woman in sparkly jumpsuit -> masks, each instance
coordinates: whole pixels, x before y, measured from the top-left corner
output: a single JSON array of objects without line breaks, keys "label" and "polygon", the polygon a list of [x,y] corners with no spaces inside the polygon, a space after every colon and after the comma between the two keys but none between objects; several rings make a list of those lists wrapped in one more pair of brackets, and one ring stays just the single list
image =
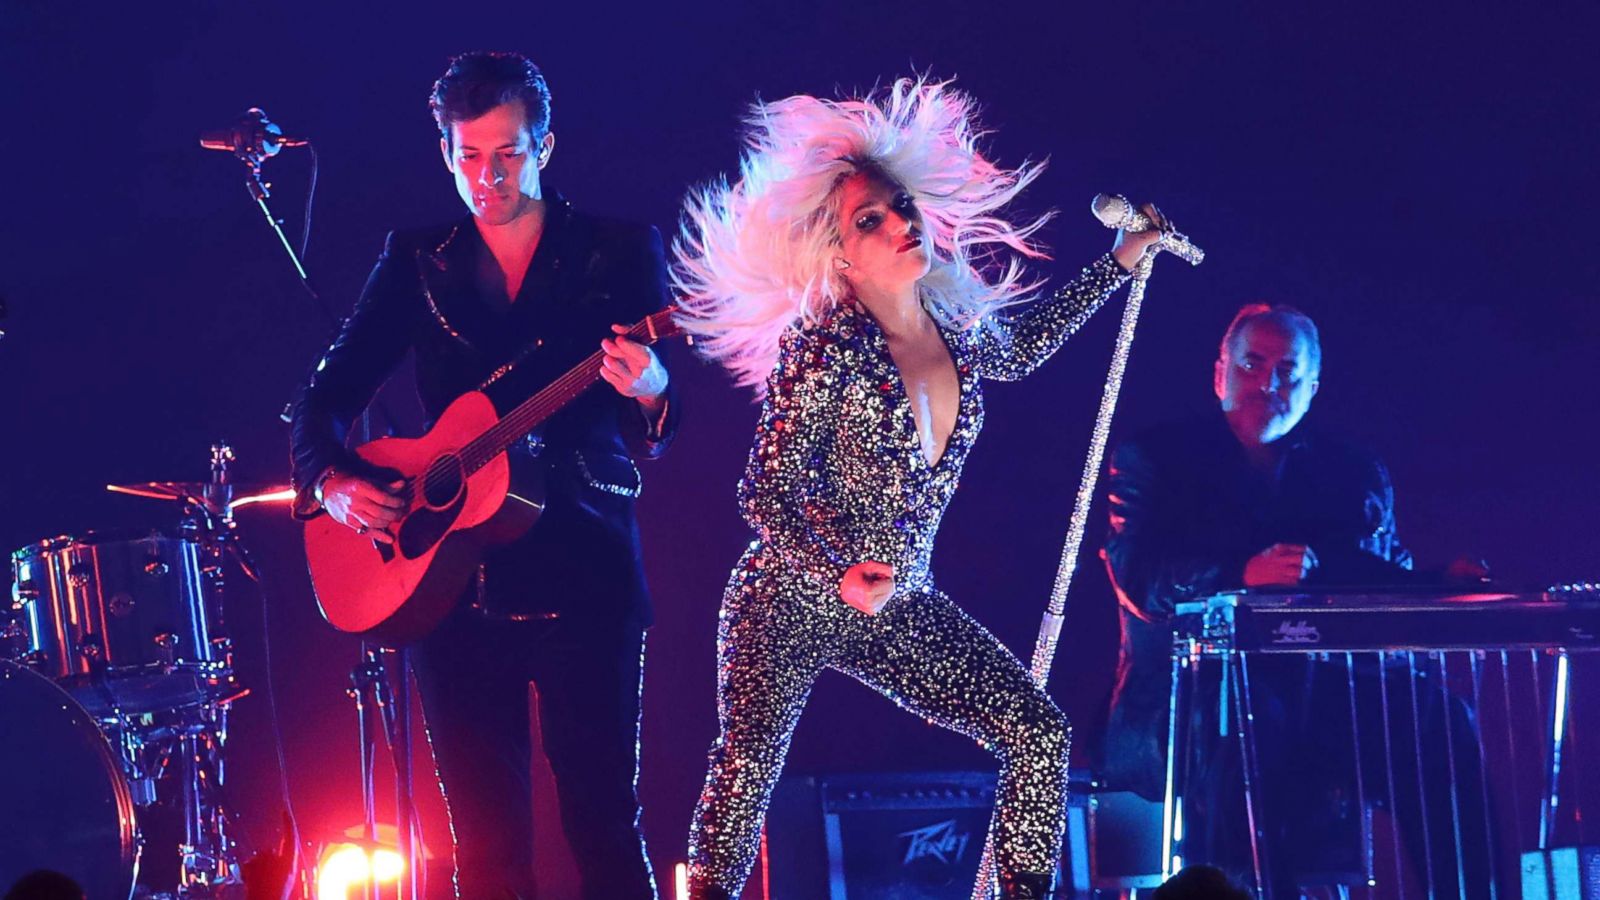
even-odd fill
[{"label": "woman in sparkly jumpsuit", "polygon": [[1159,233],[1119,234],[1116,246],[1067,284],[1037,299],[1016,258],[1042,255],[1029,239],[1043,219],[1017,226],[1000,217],[999,210],[1039,173],[1037,165],[1002,170],[976,152],[968,98],[942,84],[903,80],[879,96],[837,102],[802,96],[754,107],[738,184],[715,183],[691,196],[677,250],[685,326],[701,336],[700,349],[765,396],[757,434],[737,495],[756,537],[732,573],[719,618],[719,730],[689,839],[691,897],[736,897],[752,867],[763,817],[799,716],[817,676],[830,667],[863,682],[915,714],[971,737],[1000,757],[993,831],[1003,895],[1014,898],[1046,897],[1060,851],[1066,800],[1069,723],[1016,657],[933,584],[928,564],[937,528],[983,420],[982,379],[1017,380],[1045,361],[1117,288]]}]

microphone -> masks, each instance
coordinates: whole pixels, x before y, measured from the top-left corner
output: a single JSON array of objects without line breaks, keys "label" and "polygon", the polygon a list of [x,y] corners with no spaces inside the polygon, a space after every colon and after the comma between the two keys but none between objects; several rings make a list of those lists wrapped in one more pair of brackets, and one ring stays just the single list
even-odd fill
[{"label": "microphone", "polygon": [[[1120,229],[1132,232],[1143,232],[1156,226],[1147,217],[1136,209],[1123,196],[1103,194],[1095,195],[1090,207],[1095,217],[1108,228]],[[1187,236],[1174,231],[1166,234],[1155,244],[1156,249],[1170,252],[1193,265],[1199,265],[1204,259],[1204,251],[1192,244]]]},{"label": "microphone", "polygon": [[235,121],[224,127],[206,130],[201,133],[199,141],[202,148],[232,153],[242,159],[259,161],[276,155],[282,148],[305,146],[310,142],[302,137],[285,135],[277,125],[269,122],[261,108],[251,108]]}]

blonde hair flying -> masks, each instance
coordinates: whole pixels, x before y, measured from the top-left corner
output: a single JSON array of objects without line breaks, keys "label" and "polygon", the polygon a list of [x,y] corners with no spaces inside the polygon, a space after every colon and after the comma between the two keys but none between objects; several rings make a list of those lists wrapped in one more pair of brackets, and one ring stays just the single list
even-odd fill
[{"label": "blonde hair flying", "polygon": [[902,78],[887,89],[857,99],[827,100],[803,94],[751,106],[739,180],[732,185],[724,178],[690,192],[674,250],[673,280],[680,297],[680,321],[697,339],[700,354],[727,367],[739,384],[761,390],[776,360],[780,335],[792,324],[810,325],[825,319],[851,291],[834,263],[840,239],[837,188],[848,175],[865,171],[883,174],[913,197],[933,246],[932,270],[918,284],[923,305],[942,326],[960,329],[981,324],[988,312],[1027,298],[1039,285],[1026,277],[1020,258],[1045,256],[1030,238],[1050,214],[1016,226],[999,212],[1042,172],[1043,163],[1025,163],[1014,169],[999,168],[978,152],[972,99],[943,82]]}]

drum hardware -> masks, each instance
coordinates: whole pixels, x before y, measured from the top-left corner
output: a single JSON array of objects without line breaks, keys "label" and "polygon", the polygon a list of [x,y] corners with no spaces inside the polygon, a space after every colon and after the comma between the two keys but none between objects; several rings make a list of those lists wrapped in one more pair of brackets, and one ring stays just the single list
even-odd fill
[{"label": "drum hardware", "polygon": [[[228,836],[228,815],[221,794],[225,776],[223,748],[226,742],[228,704],[248,693],[232,679],[232,646],[220,617],[230,557],[252,581],[260,581],[260,572],[240,539],[234,511],[239,501],[283,492],[277,487],[235,483],[231,477],[235,454],[226,440],[211,445],[209,481],[203,482],[151,482],[140,485],[109,486],[119,492],[181,502],[180,535],[199,546],[198,570],[217,617],[216,633],[208,642],[208,654],[221,665],[208,685],[212,690],[208,703],[146,716],[149,733],[161,736],[160,744],[146,759],[146,771],[174,772],[185,833],[178,848],[180,877],[177,893],[180,897],[216,897],[241,883],[234,843]],[[183,636],[170,633],[156,634],[155,641],[176,665]],[[147,563],[153,577],[169,566],[163,559]]]},{"label": "drum hardware", "polygon": [[[231,671],[231,660],[219,655],[212,636],[221,630],[219,611],[207,593],[200,564],[202,549],[196,540],[159,533],[90,532],[78,536],[64,535],[25,547],[13,553],[13,616],[8,631],[22,631],[22,650],[11,654],[78,692],[92,691],[97,683],[114,679],[121,705],[131,711],[163,708],[169,701],[170,685],[159,683],[177,673],[188,672],[199,685]],[[148,704],[137,696],[146,687],[156,696]]]},{"label": "drum hardware", "polygon": [[[61,739],[103,756],[114,783],[93,801],[103,818],[111,806],[116,813],[102,831],[125,836],[114,849],[108,836],[99,862],[82,861],[94,884],[89,896],[126,897],[141,883],[141,897],[213,898],[236,895],[241,882],[222,789],[229,705],[250,693],[233,678],[232,644],[223,621],[222,600],[230,558],[253,580],[261,575],[239,537],[234,511],[247,504],[291,500],[292,492],[278,486],[235,483],[229,470],[235,454],[225,441],[211,446],[211,478],[204,482],[155,482],[107,486],[114,492],[181,503],[181,516],[175,531],[91,532],[45,539],[13,553],[11,603],[0,607],[0,689],[33,696],[36,702],[0,707],[0,715],[67,717]],[[160,842],[162,855],[145,854],[139,879],[139,815],[156,825],[156,809],[169,806],[182,821],[182,834]],[[24,741],[35,729],[0,729]],[[70,699],[58,703],[36,679]],[[177,867],[171,867],[167,847],[177,851]],[[150,884],[152,874],[169,884]]]}]

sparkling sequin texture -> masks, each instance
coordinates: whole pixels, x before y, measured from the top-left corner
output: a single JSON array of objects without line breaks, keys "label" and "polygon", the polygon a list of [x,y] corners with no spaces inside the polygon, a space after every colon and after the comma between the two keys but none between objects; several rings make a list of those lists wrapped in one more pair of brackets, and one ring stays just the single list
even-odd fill
[{"label": "sparkling sequin texture", "polygon": [[[934,586],[928,565],[937,528],[984,418],[980,379],[1016,380],[1046,360],[1128,276],[1108,254],[1048,296],[965,331],[942,330],[956,367],[960,393],[957,420],[943,456],[931,466],[923,455],[911,408],[882,332],[863,310],[847,304],[817,326],[786,331],[739,494],[742,511],[757,535],[731,576],[719,617],[719,732],[690,834],[690,879],[694,887],[719,886],[735,896],[749,875],[758,847],[760,826],[798,718],[818,673],[830,668],[854,677],[917,715],[975,739],[1000,757],[998,804],[992,825],[1002,873],[1054,870],[1064,824],[1068,733],[1066,720],[1013,654]],[[839,599],[838,586],[846,568],[866,560],[891,563],[896,571],[896,593],[877,616],[862,614]]]}]

